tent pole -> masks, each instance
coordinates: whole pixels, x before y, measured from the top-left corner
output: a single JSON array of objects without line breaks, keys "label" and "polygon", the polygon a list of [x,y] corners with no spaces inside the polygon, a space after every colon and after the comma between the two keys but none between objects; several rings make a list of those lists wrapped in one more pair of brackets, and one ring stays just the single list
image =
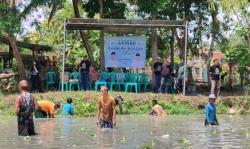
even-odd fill
[{"label": "tent pole", "polygon": [[183,82],[184,80],[183,85],[183,94],[185,97],[186,93],[186,82],[187,78],[186,80],[187,76],[186,78],[187,74],[187,44],[188,40],[187,39],[188,25],[187,20],[185,23],[185,50],[184,65],[184,78]]},{"label": "tent pole", "polygon": [[61,88],[63,93],[64,89],[64,78],[65,64],[65,58],[66,44],[66,21],[64,18],[64,37],[63,52],[63,61],[62,72],[61,76],[62,74],[61,79],[61,84],[62,88]]}]

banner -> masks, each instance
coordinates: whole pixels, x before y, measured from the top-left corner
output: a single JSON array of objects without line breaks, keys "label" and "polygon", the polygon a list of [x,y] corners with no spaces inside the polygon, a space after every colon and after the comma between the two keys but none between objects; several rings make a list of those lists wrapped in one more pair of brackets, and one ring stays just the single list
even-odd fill
[{"label": "banner", "polygon": [[104,50],[105,56],[105,67],[109,67],[128,68],[143,68],[145,67],[146,59],[146,38],[142,37],[106,37],[105,40]]}]

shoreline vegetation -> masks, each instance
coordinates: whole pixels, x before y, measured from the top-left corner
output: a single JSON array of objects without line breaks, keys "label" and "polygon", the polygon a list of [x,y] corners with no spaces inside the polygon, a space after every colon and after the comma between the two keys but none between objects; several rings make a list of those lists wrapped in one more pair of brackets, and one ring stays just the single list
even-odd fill
[{"label": "shoreline vegetation", "polygon": [[[152,105],[151,103],[153,99],[158,100],[159,104],[165,109],[168,114],[180,114],[184,115],[191,114],[204,114],[204,106],[208,103],[207,96],[192,96],[170,95],[162,94],[146,93],[134,94],[136,93],[113,92],[109,93],[114,97],[121,95],[125,100],[123,106],[125,115],[132,114],[147,114],[150,112]],[[72,97],[75,108],[75,116],[86,117],[93,116],[96,114],[97,106],[97,101],[99,96],[99,92],[90,91],[84,92],[78,91],[80,92],[64,92],[63,94],[59,92],[36,93],[32,95],[36,96],[39,100],[43,99],[51,101],[58,101],[62,104],[66,103],[67,97]],[[221,96],[219,100],[217,100],[217,114],[246,114],[250,113],[250,96]],[[14,110],[14,105],[17,94],[13,95],[0,95],[0,114],[5,115],[15,115]],[[61,114],[61,111],[58,111],[57,114]]]}]

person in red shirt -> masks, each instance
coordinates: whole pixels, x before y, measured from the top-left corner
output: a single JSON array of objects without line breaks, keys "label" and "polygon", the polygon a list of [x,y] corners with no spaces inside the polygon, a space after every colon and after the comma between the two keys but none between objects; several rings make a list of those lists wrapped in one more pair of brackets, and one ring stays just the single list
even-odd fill
[{"label": "person in red shirt", "polygon": [[90,70],[90,80],[91,88],[93,88],[95,84],[95,83],[99,78],[99,74],[96,68],[94,67],[93,66]]}]

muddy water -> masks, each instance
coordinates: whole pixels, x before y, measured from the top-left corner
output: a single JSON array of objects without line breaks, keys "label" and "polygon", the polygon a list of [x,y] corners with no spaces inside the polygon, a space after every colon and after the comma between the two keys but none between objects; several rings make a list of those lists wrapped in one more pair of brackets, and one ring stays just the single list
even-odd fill
[{"label": "muddy water", "polygon": [[17,126],[15,117],[0,116],[0,149],[40,149],[74,148],[78,149],[87,148],[94,148],[107,149],[111,148],[120,149],[133,149],[145,147],[149,147],[158,149],[187,148],[203,149],[207,148],[216,149],[225,149],[250,148],[250,115],[238,116],[219,116],[218,118],[221,125],[214,127],[204,127],[204,120],[203,115],[197,116],[169,116],[163,119],[145,115],[132,115],[130,116],[118,116],[117,121],[117,125],[115,129],[97,129],[95,123],[96,122],[95,118],[67,118],[45,119],[35,119],[35,128],[38,135],[30,137],[21,137],[17,136]]}]

